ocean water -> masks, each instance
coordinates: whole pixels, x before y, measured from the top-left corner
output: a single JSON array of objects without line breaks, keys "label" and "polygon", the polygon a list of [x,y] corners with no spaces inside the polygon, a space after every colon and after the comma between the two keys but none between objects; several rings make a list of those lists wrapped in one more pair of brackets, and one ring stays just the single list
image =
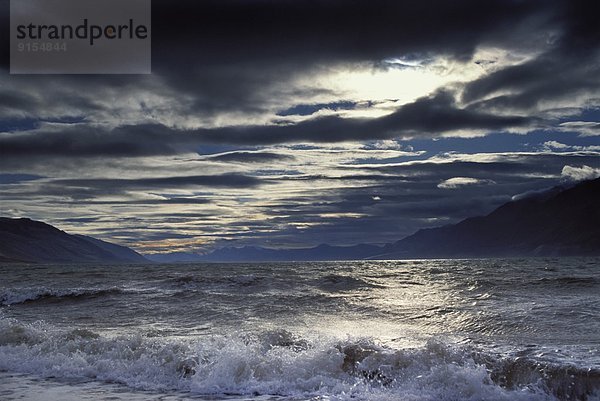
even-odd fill
[{"label": "ocean water", "polygon": [[518,259],[318,262],[244,264],[53,265],[0,265],[0,400],[14,400],[434,400],[600,400],[600,258],[571,258],[567,259]]}]

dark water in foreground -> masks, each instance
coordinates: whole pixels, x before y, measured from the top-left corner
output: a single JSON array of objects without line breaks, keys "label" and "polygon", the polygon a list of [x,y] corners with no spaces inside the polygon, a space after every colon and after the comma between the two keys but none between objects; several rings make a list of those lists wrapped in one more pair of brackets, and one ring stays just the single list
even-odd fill
[{"label": "dark water in foreground", "polygon": [[600,258],[551,259],[371,261],[316,263],[218,264],[103,266],[0,266],[0,400],[178,400],[183,399],[232,400],[600,400]]}]

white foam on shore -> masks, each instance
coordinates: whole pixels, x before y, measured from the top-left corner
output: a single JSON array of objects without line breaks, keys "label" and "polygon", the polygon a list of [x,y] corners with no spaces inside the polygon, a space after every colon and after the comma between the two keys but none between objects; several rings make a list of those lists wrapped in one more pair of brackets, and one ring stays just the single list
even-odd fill
[{"label": "white foam on shore", "polygon": [[[508,390],[493,382],[486,365],[476,363],[469,350],[449,345],[440,340],[431,340],[422,348],[398,350],[379,345],[371,339],[322,337],[301,339],[283,330],[246,335],[212,336],[189,340],[147,338],[140,335],[105,337],[83,329],[68,331],[57,329],[43,323],[25,324],[15,320],[0,318],[0,371],[24,373],[46,378],[77,379],[103,383],[118,383],[131,389],[155,392],[180,392],[217,397],[273,395],[282,398],[337,400],[478,400],[555,400],[539,379]],[[597,394],[587,394],[589,400],[600,400]]]}]

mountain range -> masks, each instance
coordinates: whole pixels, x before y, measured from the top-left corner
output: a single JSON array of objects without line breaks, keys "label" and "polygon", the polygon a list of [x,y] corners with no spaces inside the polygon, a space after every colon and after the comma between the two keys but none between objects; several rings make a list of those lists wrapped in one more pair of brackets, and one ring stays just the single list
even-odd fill
[{"label": "mountain range", "polygon": [[17,219],[0,217],[0,262],[61,263],[88,263],[92,262],[121,263],[128,263],[147,262],[148,260],[138,253],[129,248],[96,239],[88,236],[68,234],[48,224],[26,218]]},{"label": "mountain range", "polygon": [[558,187],[506,203],[485,216],[471,217],[454,224],[430,229],[423,229],[394,243],[383,246],[360,244],[352,246],[333,246],[325,244],[310,248],[296,249],[273,249],[249,246],[241,247],[223,247],[206,254],[184,253],[159,254],[143,256],[128,248],[86,236],[68,234],[50,225],[24,218],[20,219],[0,218],[0,262],[39,262],[46,263],[67,262],[71,263],[92,262],[124,263],[153,261],[158,262],[231,262],[383,259],[502,257],[541,256],[583,256],[600,255],[600,177],[568,188]]},{"label": "mountain range", "polygon": [[412,235],[385,247],[383,254],[377,258],[400,259],[422,257],[435,258],[487,257],[600,255],[600,178],[584,182],[567,189],[557,188],[507,203],[485,216],[468,218],[456,224],[435,228],[421,230]]},{"label": "mountain range", "polygon": [[362,244],[344,247],[323,244],[312,248],[296,249],[273,249],[249,246],[241,247],[223,247],[205,255],[191,254],[176,254],[148,255],[150,259],[161,262],[178,261],[234,262],[245,261],[283,261],[385,259],[502,257],[600,255],[600,178],[566,188],[557,187],[506,203],[485,216],[467,218],[458,223],[430,229],[423,229],[394,243],[381,246]]},{"label": "mountain range", "polygon": [[190,253],[148,255],[148,258],[157,262],[169,262],[180,261],[191,262],[195,261],[212,262],[236,262],[269,261],[311,261],[353,260],[362,259],[370,255],[381,253],[383,249],[381,246],[365,244],[360,244],[352,246],[333,246],[326,244],[322,244],[315,247],[309,248],[287,249],[273,249],[253,246],[235,247],[225,247],[217,249],[212,252],[203,255]]}]

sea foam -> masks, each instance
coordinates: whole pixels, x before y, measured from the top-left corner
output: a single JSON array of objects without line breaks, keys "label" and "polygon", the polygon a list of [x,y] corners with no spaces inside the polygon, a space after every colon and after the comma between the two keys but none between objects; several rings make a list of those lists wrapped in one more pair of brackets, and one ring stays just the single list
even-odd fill
[{"label": "sea foam", "polygon": [[263,332],[189,338],[152,338],[141,335],[106,336],[86,329],[61,330],[40,322],[26,325],[14,319],[2,318],[0,322],[0,370],[25,373],[48,378],[69,379],[88,379],[101,382],[122,384],[133,389],[215,396],[250,396],[267,395],[297,399],[311,398],[337,400],[363,399],[368,400],[531,400],[579,399],[588,401],[600,399],[597,390],[600,386],[600,371],[580,371],[573,367],[544,367],[527,360],[508,360],[481,353],[467,346],[457,346],[441,338],[431,340],[419,348],[395,349],[379,344],[371,338],[338,338],[316,335],[310,338],[302,338],[284,330],[269,330]]}]

